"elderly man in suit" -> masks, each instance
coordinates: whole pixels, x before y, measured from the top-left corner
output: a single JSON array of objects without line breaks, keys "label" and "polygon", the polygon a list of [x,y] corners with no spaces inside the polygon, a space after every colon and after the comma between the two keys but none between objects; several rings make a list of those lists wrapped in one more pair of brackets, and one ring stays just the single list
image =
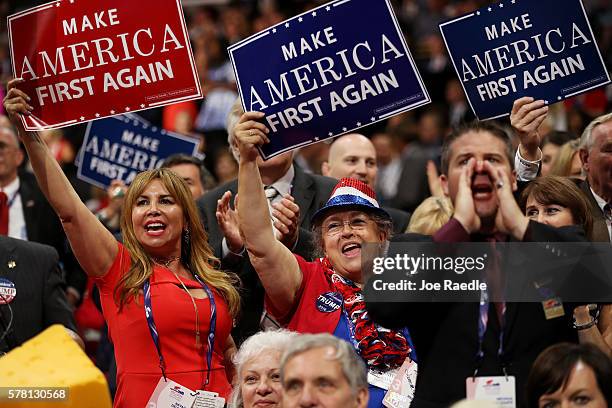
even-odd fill
[{"label": "elderly man in suit", "polygon": [[[287,152],[265,161],[258,159],[258,165],[266,190],[277,238],[293,251],[308,259],[312,259],[313,251],[310,218],[328,199],[336,183],[335,179],[306,173],[293,163],[294,152]],[[233,332],[234,339],[238,343],[259,330],[263,309],[263,288],[245,252],[238,227],[236,215],[230,204],[237,191],[237,180],[232,180],[204,194],[197,202],[205,228],[209,235],[209,242],[215,253],[222,261],[222,267],[238,274],[242,281],[243,307],[241,318]],[[243,112],[238,100],[228,117],[228,141],[234,157],[238,160],[239,155],[233,129]]]},{"label": "elderly man in suit", "polygon": [[[599,242],[610,242],[612,235],[612,119],[612,112],[596,118],[587,125],[581,137],[580,144],[580,156],[586,180],[579,182],[579,186],[591,204],[591,210],[594,220],[593,230],[588,240]],[[521,140],[517,154],[516,162],[519,179],[528,180],[535,178],[542,155],[539,149],[541,138],[537,130],[547,115],[548,108],[543,101],[525,97],[515,101],[511,116],[511,123],[518,133]]]},{"label": "elderly man in suit", "polygon": [[56,250],[49,246],[8,237],[0,235],[0,355],[20,345],[53,324],[62,324],[68,329],[73,338],[82,344],[76,333],[76,329],[72,312],[62,288],[63,282],[58,265],[58,255]]},{"label": "elderly man in suit", "polygon": [[86,277],[68,248],[63,230],[60,221],[42,194],[33,175],[25,173],[19,173],[18,169],[24,159],[24,154],[20,148],[18,139],[13,129],[7,126],[0,126],[0,235],[46,244],[54,247],[60,255],[60,260],[66,274],[67,294],[72,305],[77,304],[85,288],[86,282]]}]

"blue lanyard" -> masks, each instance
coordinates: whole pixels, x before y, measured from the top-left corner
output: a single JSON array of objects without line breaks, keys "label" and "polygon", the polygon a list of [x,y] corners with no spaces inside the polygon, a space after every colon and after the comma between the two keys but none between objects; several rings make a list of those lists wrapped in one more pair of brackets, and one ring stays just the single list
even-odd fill
[{"label": "blue lanyard", "polygon": [[[484,357],[483,342],[488,323],[488,316],[490,303],[488,296],[488,292],[485,290],[481,292],[481,297],[479,305],[478,334],[478,338],[477,365],[473,377],[476,377],[480,365]],[[504,347],[503,342],[503,338],[505,323],[506,302],[502,303],[502,311],[499,317],[500,329],[499,339],[498,356],[501,359],[503,355],[503,351]],[[505,365],[503,368],[505,375]]]},{"label": "blue lanyard", "polygon": [[[159,358],[159,366],[162,372],[163,378],[167,381],[165,370],[166,366],[161,350],[158,331],[156,327],[153,315],[149,280],[147,279],[144,284],[143,290],[144,292],[144,302],[145,314],[149,330],[157,351]],[[211,365],[215,338],[216,322],[216,306],[213,294],[207,284],[203,282],[197,274],[194,274],[196,280],[201,284],[209,299],[211,315],[210,322],[209,333],[207,337],[207,366],[206,381],[204,385],[208,385],[210,380]]]}]

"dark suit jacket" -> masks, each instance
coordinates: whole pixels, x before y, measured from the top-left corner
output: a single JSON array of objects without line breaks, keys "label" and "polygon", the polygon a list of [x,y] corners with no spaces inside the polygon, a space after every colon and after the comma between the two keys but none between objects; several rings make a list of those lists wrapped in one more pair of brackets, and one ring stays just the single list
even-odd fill
[{"label": "dark suit jacket", "polygon": [[393,233],[396,234],[404,233],[408,226],[411,216],[411,214],[405,211],[399,210],[395,208],[389,207],[381,207],[391,216],[393,223]]},{"label": "dark suit jacket", "polygon": [[73,287],[82,295],[86,286],[87,277],[76,260],[70,249],[62,226],[58,217],[40,190],[34,176],[30,174],[25,173],[19,175],[20,182],[19,193],[21,198],[28,239],[30,241],[41,243],[54,247],[60,255],[60,260],[66,275],[65,278],[67,286]]},{"label": "dark suit jacket", "polygon": [[430,195],[426,171],[427,162],[430,158],[424,150],[419,145],[414,145],[406,156],[402,158],[402,169],[399,181],[396,196],[388,202],[392,207],[411,212],[415,210],[422,201]]},{"label": "dark suit jacket", "polygon": [[[376,301],[369,282],[364,290],[368,312],[376,322],[386,327],[408,327],[415,347],[419,366],[416,394],[411,406],[415,408],[430,407],[443,408],[465,397],[465,379],[473,374],[477,363],[479,306],[477,302],[449,303],[391,303]],[[516,375],[517,397],[520,406],[528,373],[535,358],[545,347],[561,341],[577,342],[577,335],[571,327],[572,306],[565,304],[565,316],[546,320],[541,303],[508,303],[506,307],[504,337],[504,352],[503,359],[509,375]],[[494,307],[489,308],[489,323],[483,341],[484,358],[478,371],[478,375],[503,375],[501,362],[496,353],[499,345],[500,324]],[[556,229],[531,221],[526,235],[530,241],[553,242],[584,240],[572,229]],[[455,242],[454,237],[446,229],[452,221],[438,232],[444,242]],[[397,236],[396,241],[414,241],[414,237]],[[395,256],[391,247],[389,256]]]},{"label": "dark suit jacket", "polygon": [[582,190],[590,204],[590,208],[593,219],[593,227],[591,233],[588,237],[590,241],[597,242],[610,242],[610,237],[605,218],[603,213],[591,191],[588,181],[584,180],[578,184],[579,188]]},{"label": "dark suit jacket", "polygon": [[[294,165],[295,172],[291,193],[300,209],[300,228],[298,242],[293,252],[311,260],[313,256],[312,236],[310,232],[312,215],[325,204],[338,180],[327,177],[305,173],[299,166]],[[222,268],[237,273],[242,282],[242,310],[240,320],[232,333],[235,341],[239,343],[259,330],[259,323],[263,310],[263,303],[264,289],[246,254],[239,258],[229,256],[222,263]],[[217,257],[222,258],[222,242],[223,236],[217,223],[215,214],[218,199],[227,191],[231,191],[234,197],[237,191],[237,180],[233,180],[206,193],[197,202],[204,226],[209,235],[209,242]]]},{"label": "dark suit jacket", "polygon": [[[20,345],[36,335],[52,324],[61,324],[76,332],[76,328],[72,313],[62,288],[63,283],[58,266],[58,255],[55,249],[49,246],[8,237],[0,235],[0,278],[8,279],[14,284],[17,292],[14,299],[9,304],[13,314],[13,318],[10,332],[4,342],[0,343],[0,351],[6,351]],[[0,305],[0,337],[8,324],[10,316],[9,307],[5,305]]]}]

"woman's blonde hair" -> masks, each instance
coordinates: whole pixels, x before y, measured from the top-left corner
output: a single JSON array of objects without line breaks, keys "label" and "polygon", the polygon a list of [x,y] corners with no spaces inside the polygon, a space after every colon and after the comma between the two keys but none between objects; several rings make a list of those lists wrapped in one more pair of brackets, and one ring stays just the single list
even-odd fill
[{"label": "woman's blonde hair", "polygon": [[548,175],[555,176],[570,177],[572,176],[571,172],[572,164],[574,158],[576,154],[579,154],[580,140],[576,139],[565,143],[560,149],[558,154],[548,174]]},{"label": "woman's blonde hair", "polygon": [[406,232],[418,233],[426,235],[432,235],[435,233],[450,220],[453,212],[453,208],[451,200],[447,197],[441,197],[431,196],[424,200],[415,210],[412,215],[408,226]]},{"label": "woman's blonde hair", "polygon": [[131,265],[128,271],[122,276],[115,289],[115,299],[118,303],[120,310],[128,300],[135,299],[142,288],[145,281],[152,275],[153,263],[151,256],[146,252],[136,237],[132,220],[132,212],[136,202],[146,187],[154,180],[159,180],[182,209],[185,220],[185,229],[182,234],[181,253],[181,262],[224,298],[233,317],[237,316],[240,306],[240,297],[236,288],[238,281],[236,275],[217,270],[220,263],[214,256],[208,242],[208,238],[200,220],[199,213],[196,207],[190,191],[183,179],[167,168],[160,168],[142,172],[137,175],[127,191],[122,211],[121,224],[121,231],[124,244],[131,258]]}]

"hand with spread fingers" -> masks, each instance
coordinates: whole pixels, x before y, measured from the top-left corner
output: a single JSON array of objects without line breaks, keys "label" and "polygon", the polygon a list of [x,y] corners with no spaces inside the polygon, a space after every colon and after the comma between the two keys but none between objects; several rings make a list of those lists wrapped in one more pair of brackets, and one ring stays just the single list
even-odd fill
[{"label": "hand with spread fingers", "polygon": [[269,142],[270,141],[267,135],[269,133],[269,129],[263,124],[257,121],[266,116],[260,112],[245,112],[240,118],[233,130],[237,140],[241,160],[246,160],[247,162],[256,160],[259,154],[257,147]]},{"label": "hand with spread fingers", "polygon": [[458,220],[468,233],[472,233],[479,230],[481,225],[481,221],[480,218],[476,212],[471,186],[476,164],[476,160],[474,158],[470,158],[462,170],[459,180],[459,184],[455,201],[455,209],[453,217]]},{"label": "hand with spread fingers", "polygon": [[530,161],[538,161],[541,157],[539,150],[542,140],[542,136],[538,133],[538,129],[547,116],[548,108],[543,100],[535,100],[531,97],[523,97],[514,101],[510,117],[511,124],[519,136],[520,142],[520,153],[523,158]]},{"label": "hand with spread fingers", "polygon": [[273,219],[273,224],[276,230],[276,238],[284,244],[287,248],[292,249],[298,239],[300,210],[294,199],[291,195],[286,194],[281,201],[272,204],[273,209],[272,213]]},{"label": "hand with spread fingers", "polygon": [[496,227],[499,232],[507,233],[516,239],[522,241],[529,222],[529,220],[523,213],[519,207],[514,197],[513,191],[516,190],[516,182],[510,179],[506,173],[501,169],[496,169],[490,163],[485,162],[484,167],[489,174],[493,182],[498,199],[499,205],[496,218]]},{"label": "hand with spread fingers", "polygon": [[[229,250],[234,253],[240,253],[242,250],[244,245],[242,237],[240,233],[237,211],[231,208],[230,203],[232,195],[231,191],[226,191],[221,198],[217,201],[216,218],[221,231],[226,240]],[[236,206],[237,195],[234,204],[234,209]]]}]

